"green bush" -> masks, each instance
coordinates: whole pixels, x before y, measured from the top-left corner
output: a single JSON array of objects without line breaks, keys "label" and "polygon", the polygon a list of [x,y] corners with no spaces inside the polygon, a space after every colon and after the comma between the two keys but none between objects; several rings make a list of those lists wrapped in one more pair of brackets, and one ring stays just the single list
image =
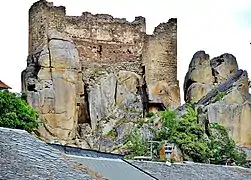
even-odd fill
[{"label": "green bush", "polygon": [[215,164],[219,164],[225,161],[234,162],[238,165],[244,165],[246,162],[246,154],[243,152],[236,149],[236,145],[234,141],[230,138],[226,129],[226,128],[216,123],[212,123],[211,125],[210,123],[210,142],[208,145],[212,151],[211,163]]},{"label": "green bush", "polygon": [[31,132],[35,130],[39,127],[38,113],[30,106],[19,96],[17,94],[6,91],[1,91],[0,94],[0,126],[3,127],[21,129]]},{"label": "green bush", "polygon": [[176,144],[186,158],[187,156],[196,162],[210,162],[216,164],[221,164],[226,159],[230,162],[234,162],[238,165],[244,165],[246,162],[246,157],[245,153],[237,150],[235,142],[230,138],[226,129],[226,128],[216,123],[210,124],[208,128],[210,133],[209,137],[206,136],[205,129],[203,128],[204,124],[199,124],[196,111],[194,110],[192,106],[187,105],[187,112],[179,119],[177,116],[175,111],[169,110],[159,113],[161,117],[163,128],[157,132],[155,138],[153,139],[157,141],[168,140],[168,142]]},{"label": "green bush", "polygon": [[[162,128],[158,129],[158,128],[154,131],[155,135],[152,140],[162,142],[166,140],[170,143],[174,143],[181,151],[185,159],[191,159],[195,162],[221,164],[227,161],[231,163],[235,162],[235,164],[240,165],[245,165],[246,161],[246,154],[243,152],[236,149],[236,144],[229,136],[226,128],[216,123],[209,124],[205,129],[205,122],[199,122],[197,116],[195,109],[195,105],[186,104],[186,113],[179,119],[176,112],[168,109],[162,112],[157,113],[160,118],[161,118]],[[129,157],[145,155],[147,151],[147,143],[137,129],[134,129],[132,133],[128,137],[127,141],[129,149],[131,149],[131,154]],[[197,112],[203,113],[203,109],[199,109]],[[159,153],[159,149],[157,146],[157,154]],[[206,131],[210,133],[206,133]]]},{"label": "green bush", "polygon": [[221,101],[227,94],[226,92],[221,92],[217,90],[217,94],[216,95],[213,99],[213,102]]},{"label": "green bush", "polygon": [[146,117],[150,117],[149,118],[154,116],[154,113],[150,111],[149,110],[146,114]]},{"label": "green bush", "polygon": [[130,155],[131,157],[136,156],[142,156],[146,154],[148,148],[147,147],[147,141],[145,140],[144,139],[140,133],[137,129],[133,129],[131,133],[127,136],[127,144],[129,149],[131,150],[131,154]]},{"label": "green bush", "polygon": [[[183,115],[182,119],[178,119],[176,114],[174,111],[168,110],[166,110],[170,112],[166,113],[163,113],[162,121],[164,126],[170,125],[168,127],[170,132],[168,136],[169,136],[168,141],[173,143],[177,145],[180,149],[183,154],[190,157],[193,161],[198,162],[208,162],[208,160],[210,156],[210,151],[207,145],[206,138],[205,140],[204,134],[204,130],[202,126],[197,123],[197,115],[195,111],[191,106],[187,106],[187,113]],[[169,114],[173,115],[167,118],[165,115]]]}]

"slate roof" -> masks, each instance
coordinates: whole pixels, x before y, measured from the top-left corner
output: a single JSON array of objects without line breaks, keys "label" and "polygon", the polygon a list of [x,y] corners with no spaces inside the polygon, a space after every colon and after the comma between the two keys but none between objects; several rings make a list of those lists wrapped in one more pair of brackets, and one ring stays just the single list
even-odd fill
[{"label": "slate roof", "polygon": [[86,157],[74,156],[70,155],[71,158],[75,159],[78,163],[83,164],[88,167],[95,171],[100,173],[101,174],[106,178],[110,180],[154,180],[158,179],[149,175],[129,164],[125,161],[121,159],[99,158]]},{"label": "slate roof", "polygon": [[154,176],[160,180],[168,180],[166,179],[175,180],[251,180],[251,169],[244,168],[238,167],[222,166],[218,165],[206,164],[197,163],[185,164],[172,164],[171,166],[167,166],[165,163],[157,162],[150,162],[134,161],[130,161],[133,165],[138,166],[138,167],[143,169]]},{"label": "slate roof", "polygon": [[66,154],[79,156],[92,157],[98,158],[98,157],[114,159],[123,159],[124,157],[123,155],[110,153],[102,152],[95,150],[88,149],[84,149],[76,147],[67,146],[53,143],[46,143],[48,144],[54,148],[57,149]]},{"label": "slate roof", "polygon": [[131,161],[128,162],[122,159],[122,156],[114,154],[102,153],[97,151],[85,150],[78,148],[56,145],[48,145],[26,132],[27,131],[2,128],[0,126],[0,180],[7,180],[11,179],[26,180],[87,180],[92,179],[101,180],[105,179],[114,180],[150,180],[154,179],[165,180],[169,179],[182,180],[251,180],[251,169],[237,167],[221,166],[194,163],[190,164],[173,164],[169,167],[164,163],[153,162]]},{"label": "slate roof", "polygon": [[[64,147],[55,145],[48,145],[26,132],[22,130],[9,129],[0,127],[0,179],[3,180],[15,179],[20,180],[62,180],[84,180],[95,179],[99,180],[103,179],[116,180],[151,180],[155,179],[140,169],[121,159],[121,156],[117,155],[103,153],[99,153],[95,151],[81,150],[77,148]],[[88,158],[87,154],[91,155]],[[53,146],[58,148],[56,150]]]},{"label": "slate roof", "polygon": [[64,146],[56,144],[49,144],[53,147],[57,149],[66,154],[80,164],[82,164],[88,167],[96,172],[98,172],[104,176],[106,178],[110,180],[151,180],[158,179],[136,167],[127,162],[128,161],[123,160],[123,155],[109,153],[101,152],[93,150],[84,149],[67,146]]},{"label": "slate roof", "polygon": [[81,180],[87,180],[91,179],[91,175],[87,172],[87,168],[79,169],[78,164],[71,159],[65,156],[59,151],[47,145],[41,141],[35,138],[25,131],[19,130],[14,130],[0,127],[0,179],[3,180],[15,179],[16,180],[26,180],[30,179],[35,180],[48,180],[63,179],[68,180],[72,179]]}]

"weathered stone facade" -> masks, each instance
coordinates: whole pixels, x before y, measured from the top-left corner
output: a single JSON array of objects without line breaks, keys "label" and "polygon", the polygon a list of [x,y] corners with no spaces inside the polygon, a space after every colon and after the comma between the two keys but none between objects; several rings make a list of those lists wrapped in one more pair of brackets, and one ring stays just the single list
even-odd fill
[{"label": "weathered stone facade", "polygon": [[146,40],[143,55],[143,63],[145,66],[145,70],[146,82],[148,86],[149,92],[149,100],[155,102],[163,102],[165,106],[172,106],[177,107],[180,103],[180,92],[178,83],[177,78],[177,19],[170,19],[167,23],[163,23],[156,27],[153,34],[154,35],[146,36]]},{"label": "weathered stone facade", "polygon": [[92,131],[101,129],[103,134],[113,129],[117,121],[123,119],[136,120],[142,117],[148,111],[150,103],[158,103],[171,108],[177,107],[180,103],[179,87],[177,77],[177,19],[171,19],[166,23],[162,23],[157,27],[152,35],[146,35],[145,19],[137,16],[133,22],[129,22],[125,19],[114,18],[110,15],[104,14],[94,15],[85,11],[80,17],[66,16],[65,6],[56,7],[44,0],[40,0],[32,5],[29,11],[29,54],[27,62],[27,67],[22,73],[22,90],[26,92],[29,104],[38,109],[44,122],[39,131],[41,135],[47,139],[56,139],[69,141],[78,137],[82,138]]}]

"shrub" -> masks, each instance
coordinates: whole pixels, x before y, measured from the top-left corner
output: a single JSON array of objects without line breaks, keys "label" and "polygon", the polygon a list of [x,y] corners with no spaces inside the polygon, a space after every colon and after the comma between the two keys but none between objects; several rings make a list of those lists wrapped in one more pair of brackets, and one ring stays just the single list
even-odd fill
[{"label": "shrub", "polygon": [[197,114],[192,106],[187,105],[187,112],[179,119],[176,114],[175,111],[169,110],[160,113],[163,128],[156,133],[154,140],[160,141],[164,140],[168,140],[168,142],[176,144],[186,158],[187,156],[196,162],[210,162],[216,164],[221,164],[227,158],[230,162],[234,162],[238,165],[244,165],[246,162],[246,154],[243,152],[237,150],[235,142],[230,138],[226,129],[226,128],[216,123],[210,124],[208,128],[210,133],[208,138],[206,135],[204,128],[205,124],[199,124],[197,118]]},{"label": "shrub", "polygon": [[0,126],[3,127],[21,129],[31,132],[35,130],[39,127],[38,113],[30,106],[23,100],[17,94],[6,91],[2,91],[1,93],[0,91]]},{"label": "shrub", "polygon": [[246,162],[246,154],[243,152],[236,149],[236,145],[234,141],[230,138],[227,131],[225,127],[216,123],[212,123],[211,125],[210,123],[210,142],[208,145],[212,151],[211,163],[218,164],[220,164],[227,160],[227,161],[231,162],[235,162],[238,165],[244,165]]},{"label": "shrub", "polygon": [[[246,154],[243,152],[236,149],[236,144],[229,136],[226,128],[216,123],[210,124],[205,128],[206,124],[198,121],[197,116],[194,105],[186,104],[186,113],[179,119],[176,112],[168,109],[162,112],[156,113],[160,116],[162,124],[162,128],[156,130],[153,140],[156,141],[162,142],[166,140],[170,143],[174,143],[181,151],[184,156],[184,158],[191,159],[195,162],[221,164],[226,160],[230,162],[234,162],[238,165],[245,165],[246,161]],[[131,156],[138,156],[145,155],[147,151],[147,143],[137,129],[134,129],[132,133],[128,137],[128,145],[131,150]],[[159,154],[158,146],[153,148],[156,149],[157,147],[157,153]],[[202,109],[198,111],[203,113]],[[205,134],[207,130],[209,133]],[[152,153],[157,157],[156,154]]]},{"label": "shrub", "polygon": [[188,106],[187,109],[187,113],[183,115],[182,119],[177,119],[177,117],[173,118],[176,119],[175,125],[171,135],[170,136],[169,141],[170,141],[176,144],[180,149],[183,154],[188,156],[196,162],[207,162],[209,157],[210,157],[210,149],[208,148],[206,140],[204,136],[204,130],[202,126],[197,123],[197,115],[195,111],[192,107]]},{"label": "shrub", "polygon": [[217,90],[217,94],[216,95],[213,99],[213,102],[221,101],[226,95],[228,93],[224,92],[220,92],[219,90]]},{"label": "shrub", "polygon": [[137,129],[133,129],[131,133],[127,137],[127,143],[128,147],[131,151],[131,156],[141,156],[146,154],[148,148],[147,147],[147,141],[145,140]]},{"label": "shrub", "polygon": [[150,111],[149,110],[146,114],[146,117],[150,117],[149,118],[154,116],[154,113]]}]

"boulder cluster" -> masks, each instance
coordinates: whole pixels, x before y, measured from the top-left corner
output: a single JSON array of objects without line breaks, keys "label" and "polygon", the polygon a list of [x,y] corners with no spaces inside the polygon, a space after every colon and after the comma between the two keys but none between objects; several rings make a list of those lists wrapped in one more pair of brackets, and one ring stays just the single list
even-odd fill
[{"label": "boulder cluster", "polygon": [[226,53],[214,58],[210,59],[210,56],[203,51],[197,51],[194,55],[190,63],[188,71],[185,78],[184,87],[184,95],[186,103],[194,103],[202,107],[205,117],[209,123],[217,122],[225,126],[229,131],[229,133],[239,146],[244,147],[251,147],[251,96],[249,93],[249,81],[247,72],[243,70],[239,69],[236,58],[231,54]]}]

